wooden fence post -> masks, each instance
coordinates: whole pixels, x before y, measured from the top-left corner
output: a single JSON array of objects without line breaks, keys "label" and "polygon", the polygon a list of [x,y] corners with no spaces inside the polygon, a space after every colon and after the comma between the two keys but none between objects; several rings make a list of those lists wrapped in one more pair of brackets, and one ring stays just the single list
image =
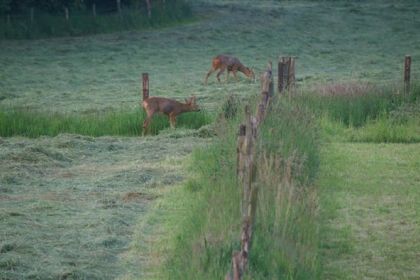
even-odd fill
[{"label": "wooden fence post", "polygon": [[151,4],[151,0],[146,0],[147,11],[148,13],[148,17],[150,20],[152,15],[151,14],[152,7]]},{"label": "wooden fence post", "polygon": [[94,18],[96,18],[96,5],[95,1],[92,5],[92,13]]},{"label": "wooden fence post", "polygon": [[70,20],[69,19],[69,11],[68,7],[64,7],[65,17],[66,21]]},{"label": "wooden fence post", "polygon": [[295,57],[281,57],[279,61],[278,68],[278,92],[281,93],[285,91],[285,90],[289,90],[293,88],[295,84]]},{"label": "wooden fence post", "polygon": [[30,10],[30,23],[33,24],[34,22],[34,7],[31,7]]},{"label": "wooden fence post", "polygon": [[116,0],[117,10],[120,17],[121,17],[121,0]]},{"label": "wooden fence post", "polygon": [[148,97],[149,99],[149,78],[148,73],[144,73],[142,74],[143,88],[143,100],[147,99]]},{"label": "wooden fence post", "polygon": [[254,175],[256,167],[254,162],[256,150],[256,142],[258,131],[258,127],[264,118],[269,102],[270,94],[273,90],[272,75],[272,64],[269,62],[269,67],[262,77],[261,86],[261,101],[257,108],[257,116],[251,116],[250,105],[245,106],[245,124],[240,124],[237,142],[237,172],[238,182],[243,188],[243,192],[241,204],[242,223],[241,234],[241,247],[240,251],[236,251],[232,254],[231,267],[225,277],[226,280],[238,280],[242,279],[247,267],[249,256],[249,252],[251,245],[253,225],[256,211],[256,207],[258,196],[258,186],[255,182],[255,177]]},{"label": "wooden fence post", "polygon": [[405,57],[404,70],[404,94],[409,94],[410,92],[410,83],[411,65],[411,57],[410,55],[406,55]]}]

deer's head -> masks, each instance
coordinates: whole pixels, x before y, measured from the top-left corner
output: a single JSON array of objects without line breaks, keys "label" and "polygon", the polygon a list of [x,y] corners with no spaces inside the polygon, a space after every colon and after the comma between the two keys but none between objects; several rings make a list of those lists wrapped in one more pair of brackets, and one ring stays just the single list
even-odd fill
[{"label": "deer's head", "polygon": [[200,109],[198,105],[196,103],[196,96],[193,96],[187,99],[185,99],[186,104],[190,109],[192,111],[200,111]]},{"label": "deer's head", "polygon": [[252,80],[255,81],[255,75],[252,69],[247,67],[246,68],[245,75]]}]

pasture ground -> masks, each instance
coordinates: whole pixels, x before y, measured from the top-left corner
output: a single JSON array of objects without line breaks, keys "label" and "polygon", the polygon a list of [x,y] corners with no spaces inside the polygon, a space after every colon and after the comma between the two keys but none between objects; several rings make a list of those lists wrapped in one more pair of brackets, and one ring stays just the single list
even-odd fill
[{"label": "pasture ground", "polygon": [[[151,95],[183,99],[193,94],[197,95],[199,103],[209,112],[217,112],[228,93],[245,97],[259,93],[259,84],[245,81],[217,84],[213,75],[206,87],[202,83],[213,56],[219,53],[233,53],[258,73],[264,68],[269,58],[275,62],[279,55],[297,55],[297,78],[300,86],[347,80],[389,85],[402,80],[403,56],[411,53],[413,61],[413,79],[419,79],[417,63],[420,59],[420,22],[418,1],[311,2],[238,1],[196,1],[193,8],[202,20],[179,26],[141,32],[125,32],[96,36],[27,41],[0,41],[0,106],[55,112],[86,114],[106,112],[110,110],[136,110],[140,97],[140,74],[149,71]],[[158,136],[145,138],[108,136],[94,138],[70,134],[32,139],[18,137],[0,138],[0,278],[136,279],[147,278],[148,260],[161,257],[143,249],[149,233],[159,232],[159,223],[168,212],[178,209],[180,214],[188,208],[169,205],[167,211],[149,213],[151,203],[190,176],[182,165],[194,147],[206,145],[210,140],[192,137],[190,131],[168,130]],[[418,185],[418,145],[346,144],[331,144],[331,151],[325,151],[325,156],[338,173],[325,173],[323,185],[338,187],[321,189],[326,209],[333,209],[331,216],[326,214],[326,229],[331,230],[332,239],[323,245],[326,275],[332,279],[345,278],[339,271],[381,278],[383,269],[393,275],[417,276],[413,261],[418,259],[412,246],[418,237],[418,191],[413,187]],[[357,176],[341,182],[347,171]],[[349,270],[355,260],[361,262],[355,264],[358,271]],[[369,270],[369,260],[379,265]],[[407,173],[402,179],[398,172]],[[372,190],[363,195],[362,190]],[[344,188],[351,185],[356,189]]]},{"label": "pasture ground", "polygon": [[187,176],[182,162],[193,149],[204,144],[209,140],[191,137],[173,138],[169,134],[144,138],[102,137],[96,138],[61,133],[58,137],[44,137],[33,139],[16,137],[0,139],[1,179],[0,192],[0,279],[25,279],[29,278],[52,279],[114,279],[125,273],[140,277],[144,271],[138,264],[125,261],[124,252],[130,247],[135,225],[141,221],[153,201],[178,184]]},{"label": "pasture ground", "polygon": [[418,263],[420,248],[420,222],[419,218],[420,204],[419,174],[420,162],[419,144],[382,144],[360,143],[332,143],[324,146],[323,152],[324,156],[319,183],[320,189],[323,235],[321,243],[324,275],[323,279],[418,279],[420,272]]}]

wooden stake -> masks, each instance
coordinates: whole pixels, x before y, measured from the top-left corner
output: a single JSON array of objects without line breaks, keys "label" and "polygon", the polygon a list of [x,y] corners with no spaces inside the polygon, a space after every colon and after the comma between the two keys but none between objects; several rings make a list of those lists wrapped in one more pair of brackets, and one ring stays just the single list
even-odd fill
[{"label": "wooden stake", "polygon": [[411,57],[410,55],[406,55],[405,57],[404,70],[404,92],[405,94],[409,94],[410,90],[410,83],[411,65]]},{"label": "wooden stake", "polygon": [[142,74],[143,88],[143,100],[147,99],[148,97],[149,99],[149,78],[148,73],[144,73]]},{"label": "wooden stake", "polygon": [[93,3],[92,5],[92,9],[93,17],[96,18],[96,3]]},{"label": "wooden stake", "polygon": [[34,7],[31,7],[30,10],[30,21],[32,25],[34,21]]},{"label": "wooden stake", "polygon": [[69,19],[69,11],[67,7],[64,7],[65,17],[66,21],[70,20]]}]

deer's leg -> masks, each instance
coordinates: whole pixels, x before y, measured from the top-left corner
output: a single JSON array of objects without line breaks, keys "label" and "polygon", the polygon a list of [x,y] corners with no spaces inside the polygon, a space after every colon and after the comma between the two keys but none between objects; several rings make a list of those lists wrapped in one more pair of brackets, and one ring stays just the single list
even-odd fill
[{"label": "deer's leg", "polygon": [[237,71],[236,70],[232,71],[233,73],[233,75],[236,81],[238,81]]},{"label": "deer's leg", "polygon": [[205,78],[204,84],[207,85],[208,79],[211,74],[216,71],[214,68],[211,68],[208,72]]},{"label": "deer's leg", "polygon": [[147,117],[143,123],[143,133],[142,131],[143,137],[146,133],[147,135],[147,130],[151,120],[151,117]]},{"label": "deer's leg", "polygon": [[145,135],[148,131],[148,128],[154,114],[154,112],[148,111],[146,110],[147,117],[146,118],[143,123],[143,133],[141,134]]},{"label": "deer's leg", "polygon": [[170,124],[171,128],[172,128],[174,129],[176,125],[176,115],[174,114],[170,114],[169,117]]},{"label": "deer's leg", "polygon": [[223,74],[227,67],[225,66],[226,67],[222,67],[220,71],[218,72],[217,77],[218,81],[221,82],[220,79],[220,75]]},{"label": "deer's leg", "polygon": [[238,81],[237,73],[238,69],[237,65],[236,67],[235,65],[232,69],[233,75],[236,81]]}]

